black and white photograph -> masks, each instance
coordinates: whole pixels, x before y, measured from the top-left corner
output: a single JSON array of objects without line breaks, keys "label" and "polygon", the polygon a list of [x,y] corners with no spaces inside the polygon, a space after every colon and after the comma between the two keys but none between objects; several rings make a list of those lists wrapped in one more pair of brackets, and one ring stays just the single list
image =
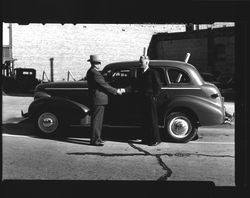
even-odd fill
[{"label": "black and white photograph", "polygon": [[84,2],[78,4],[76,0],[68,1],[47,1],[34,3],[27,0],[11,4],[15,0],[3,1],[1,26],[2,40],[2,73],[1,78],[2,98],[2,120],[1,125],[2,139],[2,181],[5,197],[21,195],[48,197],[53,194],[57,196],[74,197],[80,191],[80,196],[102,197],[108,195],[132,197],[157,197],[163,193],[177,197],[190,196],[220,197],[228,194],[232,197],[243,192],[248,184],[247,144],[247,73],[249,42],[249,23],[245,17],[248,4],[239,4],[232,2],[209,3],[205,1],[177,1],[172,4],[140,1],[128,2],[122,0],[118,3],[112,0]]},{"label": "black and white photograph", "polygon": [[10,180],[20,179],[29,180],[130,180],[197,181],[212,181],[217,186],[234,186],[234,165],[235,161],[234,144],[234,119],[235,109],[234,104],[235,22],[216,22],[212,24],[42,24],[21,24],[3,23],[3,54],[2,69],[3,85],[2,89],[3,99],[3,179]]}]

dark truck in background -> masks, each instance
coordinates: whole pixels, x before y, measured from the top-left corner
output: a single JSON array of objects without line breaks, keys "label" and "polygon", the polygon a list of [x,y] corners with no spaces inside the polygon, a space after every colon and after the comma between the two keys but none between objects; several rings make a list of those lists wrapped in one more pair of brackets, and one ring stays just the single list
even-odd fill
[{"label": "dark truck in background", "polygon": [[2,64],[2,83],[1,81],[2,87],[2,91],[6,94],[33,94],[36,86],[41,83],[41,80],[37,79],[36,76],[36,70],[32,68],[14,68],[14,67],[10,65],[12,64],[7,62],[8,63]]}]

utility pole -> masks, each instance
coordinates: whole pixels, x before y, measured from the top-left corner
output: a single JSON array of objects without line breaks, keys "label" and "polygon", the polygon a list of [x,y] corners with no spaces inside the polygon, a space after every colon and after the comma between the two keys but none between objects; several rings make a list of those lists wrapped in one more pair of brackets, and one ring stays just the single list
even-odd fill
[{"label": "utility pole", "polygon": [[13,58],[12,53],[12,25],[13,24],[9,23],[9,53],[11,60]]},{"label": "utility pole", "polygon": [[50,71],[51,76],[51,80],[50,78],[51,82],[54,82],[54,69],[53,64],[54,58],[50,58],[50,69],[51,73]]},{"label": "utility pole", "polygon": [[12,51],[12,25],[13,24],[9,23],[9,28],[8,26],[9,30],[9,52],[10,64],[11,62],[10,67],[11,67],[10,70],[10,74],[13,75],[14,75],[14,63]]}]

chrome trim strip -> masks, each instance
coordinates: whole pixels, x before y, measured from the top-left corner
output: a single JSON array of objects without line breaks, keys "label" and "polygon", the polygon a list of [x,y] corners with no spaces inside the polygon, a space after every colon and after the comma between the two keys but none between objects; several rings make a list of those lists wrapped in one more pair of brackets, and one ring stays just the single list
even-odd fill
[{"label": "chrome trim strip", "polygon": [[[47,90],[88,90],[88,88],[44,88]],[[163,87],[160,89],[164,89],[162,90],[167,89],[173,89],[180,90],[178,89],[182,90],[181,89],[193,90],[197,89],[196,90],[202,89],[200,88],[186,88],[182,87],[178,88],[170,87]]]},{"label": "chrome trim strip", "polygon": [[44,88],[47,90],[88,90],[88,88]]},{"label": "chrome trim strip", "polygon": [[[114,128],[142,128],[142,126],[115,126],[104,124],[103,123],[103,127]],[[90,124],[84,125],[78,124],[80,125],[70,125],[73,127],[82,127],[80,126],[85,127],[90,127]],[[164,126],[159,126],[159,128],[164,128]]]},{"label": "chrome trim strip", "polygon": [[110,128],[142,128],[142,126],[118,126],[105,124],[102,126]]},{"label": "chrome trim strip", "polygon": [[186,88],[182,87],[184,88],[180,88],[168,87],[163,87],[160,89],[191,89],[189,90],[198,89],[196,90],[200,89],[202,88]]}]

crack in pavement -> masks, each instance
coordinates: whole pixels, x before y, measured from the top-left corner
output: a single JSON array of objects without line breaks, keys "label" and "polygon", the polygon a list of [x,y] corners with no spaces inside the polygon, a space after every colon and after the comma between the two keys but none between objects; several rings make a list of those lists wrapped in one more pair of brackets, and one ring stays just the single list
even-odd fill
[{"label": "crack in pavement", "polygon": [[155,155],[159,163],[166,172],[166,173],[156,180],[159,181],[166,181],[172,174],[172,170],[165,164],[161,158],[162,157],[158,154]]},{"label": "crack in pavement", "polygon": [[[165,181],[171,176],[172,172],[172,170],[165,164],[161,158],[161,155],[163,154],[152,154],[149,152],[139,147],[138,147],[131,143],[128,143],[131,147],[143,153],[126,153],[128,154],[120,153],[113,153],[109,154],[105,153],[101,153],[95,152],[96,153],[90,152],[78,152],[66,153],[69,155],[96,155],[100,156],[107,157],[132,156],[151,156],[156,157],[158,162],[163,169],[164,171],[165,169],[166,173],[156,180],[159,181]],[[164,153],[166,154],[164,155],[168,155],[172,156],[172,155]]]},{"label": "crack in pavement", "polygon": [[174,154],[170,153],[152,154],[149,152],[131,143],[127,143],[130,144],[128,145],[142,153],[114,153],[106,154],[108,153],[90,152],[78,152],[66,153],[69,155],[96,155],[106,157],[114,157],[133,156],[151,156],[156,157],[157,160],[159,164],[159,165],[167,172],[157,179],[157,181],[167,181],[168,178],[172,175],[172,171],[163,161],[161,157],[162,156],[167,156],[171,157],[173,156],[182,157],[194,155],[196,156],[215,157],[229,157],[234,158],[234,156],[228,155],[213,155],[194,153],[176,153]]},{"label": "crack in pavement", "polygon": [[150,153],[144,150],[139,147],[136,147],[133,145],[130,146],[133,147],[133,148],[142,152],[144,152],[144,154],[140,153],[111,153],[111,154],[95,152],[96,153],[90,152],[84,152],[86,153],[81,152],[77,152],[67,153],[69,155],[95,155],[107,157],[114,157],[131,156],[143,156],[147,155],[154,156],[167,156],[171,157],[174,156],[181,157],[185,157],[193,155],[197,156],[214,157],[228,157],[235,158],[235,156],[227,155],[210,155],[206,154],[190,153],[177,153],[173,154],[169,153],[153,154]]},{"label": "crack in pavement", "polygon": [[[227,157],[236,158],[234,156],[230,155],[211,155],[199,153],[175,153],[174,155],[178,157],[182,157],[194,155],[197,156],[212,157]],[[164,153],[161,155],[166,155]]]},{"label": "crack in pavement", "polygon": [[84,153],[80,152],[75,152],[71,153],[66,153],[69,155],[96,155],[106,157],[116,157],[131,156],[143,156],[146,154],[138,153],[126,153],[128,154],[123,153],[119,154],[120,153],[113,153],[109,154],[105,153],[97,153],[99,152],[94,153],[88,152]]},{"label": "crack in pavement", "polygon": [[235,156],[229,155],[211,155],[207,154],[193,153],[177,153],[173,154],[167,153],[161,153],[163,154],[158,154],[162,156],[166,155],[171,156],[184,157],[193,155],[194,156],[198,156],[213,157],[228,157],[235,158]]},{"label": "crack in pavement", "polygon": [[134,145],[135,144],[129,143],[130,146],[135,149],[141,152],[145,153],[145,155],[148,155],[156,157],[158,162],[163,169],[164,170],[167,172],[161,176],[161,177],[156,180],[158,181],[166,181],[172,174],[172,170],[165,164],[161,158],[161,154],[151,154],[150,152],[146,151],[143,149]]},{"label": "crack in pavement", "polygon": [[141,152],[145,153],[145,155],[153,155],[147,151],[143,150],[142,148],[138,147],[131,143],[128,143],[131,147]]}]

